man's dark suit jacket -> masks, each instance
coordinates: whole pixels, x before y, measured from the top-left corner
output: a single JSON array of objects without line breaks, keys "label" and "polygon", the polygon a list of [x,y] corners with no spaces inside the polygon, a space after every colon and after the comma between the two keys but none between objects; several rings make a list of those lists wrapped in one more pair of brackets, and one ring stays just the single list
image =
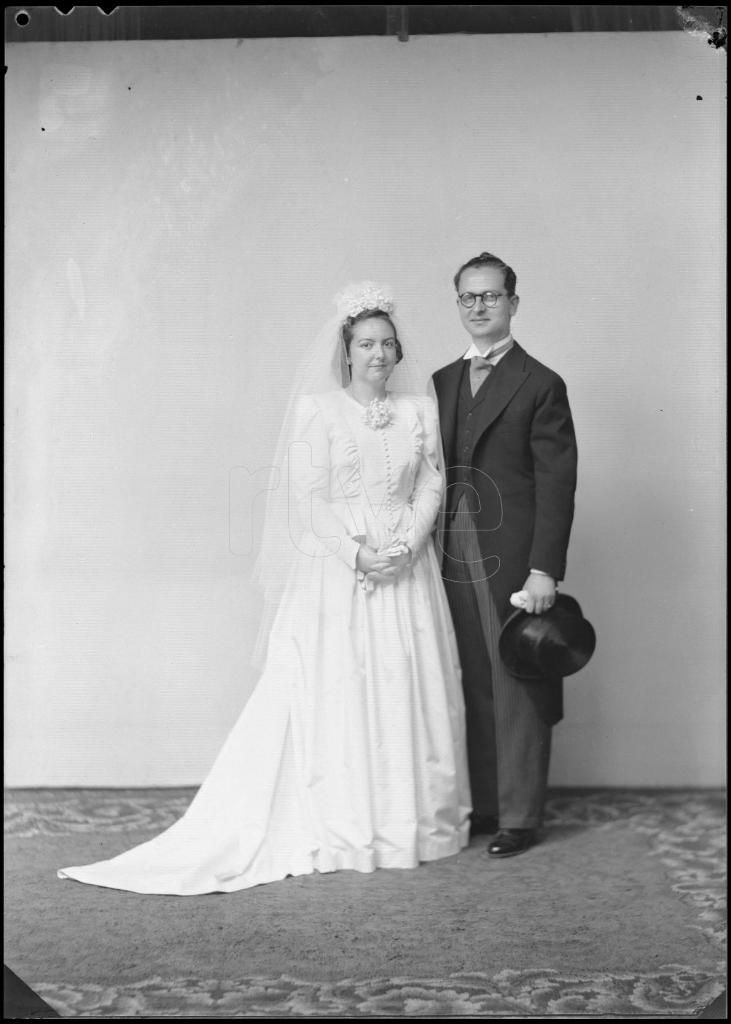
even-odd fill
[{"label": "man's dark suit jacket", "polygon": [[[496,367],[485,389],[485,398],[473,410],[473,428],[469,463],[475,521],[486,575],[501,622],[514,610],[509,602],[510,594],[521,589],[531,568],[542,570],[558,581],[564,578],[568,543],[573,518],[577,455],[573,424],[564,383],[560,376],[527,354],[517,341]],[[455,474],[449,470],[462,462],[455,451],[458,399],[463,372],[470,371],[462,357],[432,375],[438,403],[448,483],[447,508]],[[556,699],[560,705],[560,687]],[[445,563],[445,577],[450,573]]]}]

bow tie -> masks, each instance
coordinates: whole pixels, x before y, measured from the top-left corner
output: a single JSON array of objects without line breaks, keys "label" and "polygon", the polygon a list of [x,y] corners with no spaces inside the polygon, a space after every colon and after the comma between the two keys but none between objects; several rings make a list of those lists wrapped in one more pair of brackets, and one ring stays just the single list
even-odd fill
[{"label": "bow tie", "polygon": [[489,350],[486,356],[475,355],[470,358],[470,362],[473,369],[483,370],[489,367],[494,369],[496,364],[492,361],[506,353],[513,347],[514,341],[511,335],[509,337],[496,346]]},{"label": "bow tie", "polygon": [[479,356],[475,356],[471,358],[471,366],[473,370],[493,369],[493,365],[488,358],[486,358]]},{"label": "bow tie", "polygon": [[470,359],[470,387],[473,398],[481,386],[489,377],[494,368],[493,364],[486,358],[479,356],[475,356]]}]

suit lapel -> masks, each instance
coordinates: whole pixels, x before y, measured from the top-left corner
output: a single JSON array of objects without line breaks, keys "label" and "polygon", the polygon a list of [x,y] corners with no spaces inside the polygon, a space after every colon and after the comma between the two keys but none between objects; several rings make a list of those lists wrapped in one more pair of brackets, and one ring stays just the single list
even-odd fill
[{"label": "suit lapel", "polygon": [[525,368],[525,352],[516,342],[510,351],[503,358],[494,371],[494,378],[488,381],[483,398],[474,408],[477,418],[474,435],[474,445],[476,445],[482,436],[511,400],[530,374]]},{"label": "suit lapel", "polygon": [[443,407],[440,413],[443,447],[445,457],[448,461],[452,457],[454,443],[458,405],[459,389],[461,381],[464,360],[460,358],[447,366],[446,370],[442,397]]}]

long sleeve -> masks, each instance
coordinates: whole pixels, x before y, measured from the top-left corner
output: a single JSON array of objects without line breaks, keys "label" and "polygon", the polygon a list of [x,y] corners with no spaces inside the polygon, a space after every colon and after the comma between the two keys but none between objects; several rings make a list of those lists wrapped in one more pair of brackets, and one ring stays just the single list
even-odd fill
[{"label": "long sleeve", "polygon": [[530,567],[542,570],[558,580],[564,578],[566,555],[574,511],[574,496],[576,484],[577,453],[574,429],[564,382],[556,375],[549,386],[540,395],[534,412],[530,441],[534,464],[535,496],[535,524],[529,561]]},{"label": "long sleeve", "polygon": [[289,488],[290,502],[289,513],[290,535],[299,552],[313,558],[336,555],[351,568],[355,569],[360,542],[353,537],[357,532],[356,522],[350,529],[347,521],[348,507],[340,505],[341,515],[337,515],[330,493],[330,446],[324,415],[315,398],[307,397],[301,399],[297,412],[296,442],[291,445],[289,453]]},{"label": "long sleeve", "polygon": [[427,396],[420,400],[419,414],[422,426],[422,439],[423,443],[419,465],[416,475],[411,500],[413,516],[407,539],[408,544],[414,554],[422,547],[434,529],[444,490],[444,482],[440,466],[440,446],[438,416],[436,403],[431,397]]}]

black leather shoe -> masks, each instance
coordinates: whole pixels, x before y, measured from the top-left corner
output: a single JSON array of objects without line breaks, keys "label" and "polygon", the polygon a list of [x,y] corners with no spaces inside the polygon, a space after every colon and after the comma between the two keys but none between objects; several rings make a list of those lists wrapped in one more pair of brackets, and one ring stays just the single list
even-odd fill
[{"label": "black leather shoe", "polygon": [[475,813],[470,814],[470,836],[487,835],[493,835],[497,832],[499,827],[497,817]]},{"label": "black leather shoe", "polygon": [[501,829],[488,846],[487,851],[490,856],[498,858],[514,856],[523,853],[536,843],[536,831],[532,829]]}]

